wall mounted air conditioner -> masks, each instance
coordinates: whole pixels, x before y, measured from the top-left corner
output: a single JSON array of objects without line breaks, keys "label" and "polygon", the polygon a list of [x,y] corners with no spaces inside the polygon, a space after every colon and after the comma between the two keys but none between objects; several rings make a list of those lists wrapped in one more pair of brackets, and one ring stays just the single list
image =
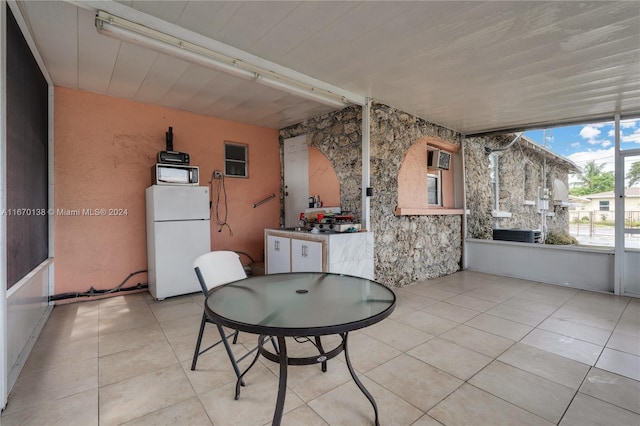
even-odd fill
[{"label": "wall mounted air conditioner", "polygon": [[438,169],[449,170],[451,161],[451,154],[445,151],[437,149],[428,149],[427,154],[427,167],[431,169]]}]

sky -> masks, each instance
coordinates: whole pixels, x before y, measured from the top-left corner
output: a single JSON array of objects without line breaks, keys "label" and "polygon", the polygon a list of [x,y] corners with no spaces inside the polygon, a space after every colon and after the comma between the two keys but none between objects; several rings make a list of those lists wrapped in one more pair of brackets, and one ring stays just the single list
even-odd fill
[{"label": "sky", "polygon": [[[615,143],[614,122],[592,123],[525,132],[525,136],[537,143],[544,146],[544,141],[546,137],[546,147],[556,153],[574,162],[577,166],[582,168],[590,161],[594,160],[597,165],[605,164],[603,171],[614,171],[614,147]],[[640,119],[633,120],[621,120],[621,149],[640,149]],[[626,157],[624,170],[628,171],[632,163],[640,160],[640,156]]]}]

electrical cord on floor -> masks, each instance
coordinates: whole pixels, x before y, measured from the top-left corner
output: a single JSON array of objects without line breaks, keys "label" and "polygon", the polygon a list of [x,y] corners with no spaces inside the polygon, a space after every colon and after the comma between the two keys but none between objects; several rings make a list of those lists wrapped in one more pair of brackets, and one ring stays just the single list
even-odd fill
[{"label": "electrical cord on floor", "polygon": [[148,288],[147,284],[139,283],[134,286],[128,287],[123,287],[128,280],[135,275],[147,272],[146,268],[145,270],[141,270],[130,273],[119,285],[112,289],[97,290],[92,287],[86,292],[69,292],[50,296],[48,301],[53,301],[65,299],[83,297],[100,296],[113,293],[131,291],[141,289]]},{"label": "electrical cord on floor", "polygon": [[[215,177],[215,170],[212,174],[210,182],[210,191],[212,198],[214,193],[213,183],[214,179],[218,181],[216,185],[216,191],[215,211],[216,221],[219,226],[218,232],[221,232],[225,226],[229,229],[230,235],[233,236],[232,230],[229,224],[227,223],[228,211],[226,188],[223,175],[216,179]],[[225,196],[224,197],[223,201],[224,215],[221,219],[220,210],[221,195]]]},{"label": "electrical cord on floor", "polygon": [[[249,259],[251,263],[255,263],[254,259],[248,254],[244,252],[236,250],[228,250],[230,251],[234,251],[234,252],[245,256]],[[225,250],[227,250],[226,248]]]}]

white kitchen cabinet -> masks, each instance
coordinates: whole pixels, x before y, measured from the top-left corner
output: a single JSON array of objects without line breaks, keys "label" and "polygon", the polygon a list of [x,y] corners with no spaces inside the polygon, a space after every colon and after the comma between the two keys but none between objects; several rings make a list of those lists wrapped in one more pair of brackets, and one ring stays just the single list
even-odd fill
[{"label": "white kitchen cabinet", "polygon": [[[374,261],[373,257],[374,249],[374,234],[370,232],[320,234],[282,229],[265,229],[265,251],[266,274],[307,271],[336,273],[357,276],[369,279],[374,279]],[[275,241],[280,241],[277,247]]]},{"label": "white kitchen cabinet", "polygon": [[269,274],[282,273],[290,272],[291,254],[291,250],[290,239],[284,237],[268,235],[266,240],[267,244],[267,270]]},{"label": "white kitchen cabinet", "polygon": [[323,264],[322,259],[323,243],[318,241],[312,241],[296,239],[291,238],[291,272],[323,272]]}]

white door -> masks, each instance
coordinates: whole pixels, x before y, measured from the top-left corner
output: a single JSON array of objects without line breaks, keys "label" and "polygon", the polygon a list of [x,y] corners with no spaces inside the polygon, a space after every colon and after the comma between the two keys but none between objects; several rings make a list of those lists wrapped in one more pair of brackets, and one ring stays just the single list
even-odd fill
[{"label": "white door", "polygon": [[273,236],[267,236],[266,270],[266,274],[286,273],[290,272],[290,256],[291,252],[290,247],[290,239],[288,238]]},{"label": "white door", "polygon": [[285,227],[294,227],[299,225],[299,216],[308,206],[309,191],[308,186],[308,147],[305,134],[295,137],[284,140],[284,194],[285,192],[284,205]]},{"label": "white door", "polygon": [[322,272],[322,242],[309,241],[305,240],[291,239],[291,272]]}]

